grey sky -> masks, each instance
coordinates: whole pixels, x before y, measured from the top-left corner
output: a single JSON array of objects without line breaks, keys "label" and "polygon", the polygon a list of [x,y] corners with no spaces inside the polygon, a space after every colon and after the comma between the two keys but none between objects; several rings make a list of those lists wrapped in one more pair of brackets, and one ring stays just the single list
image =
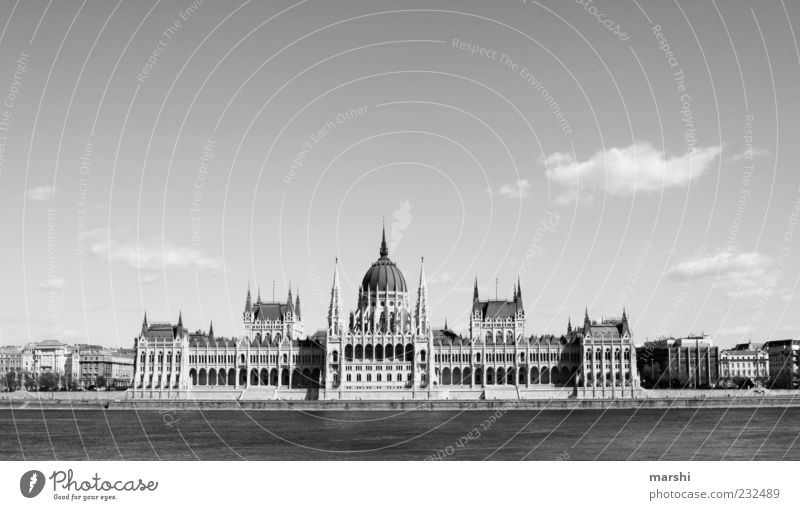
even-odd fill
[{"label": "grey sky", "polygon": [[800,197],[798,163],[798,4],[794,2],[541,2],[371,1],[367,2],[35,1],[0,3],[0,190],[3,249],[0,344],[13,344],[54,336],[109,345],[130,345],[146,308],[151,319],[176,319],[179,309],[190,328],[205,328],[213,319],[217,334],[237,335],[248,281],[267,298],[299,286],[307,329],[323,328],[334,257],[339,256],[346,307],[354,306],[358,282],[377,254],[384,217],[394,258],[416,291],[420,257],[424,255],[436,323],[464,329],[476,275],[483,295],[508,295],[520,274],[530,333],[561,332],[569,316],[580,320],[586,305],[594,317],[617,314],[625,304],[638,338],[706,331],[722,343],[796,336],[800,248],[791,234]]}]

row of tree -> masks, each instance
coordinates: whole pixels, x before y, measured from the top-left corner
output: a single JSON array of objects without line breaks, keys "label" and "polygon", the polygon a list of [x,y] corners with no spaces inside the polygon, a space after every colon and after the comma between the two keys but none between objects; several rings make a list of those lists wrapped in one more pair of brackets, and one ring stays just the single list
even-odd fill
[{"label": "row of tree", "polygon": [[[73,391],[81,389],[76,381],[71,381],[62,375],[50,372],[46,372],[41,374],[35,374],[28,372],[19,372],[9,371],[0,380],[0,389],[4,391],[15,391],[21,389],[32,391],[57,391],[63,389]],[[96,378],[94,386],[98,388],[105,388],[107,384],[106,378],[101,375]]]}]

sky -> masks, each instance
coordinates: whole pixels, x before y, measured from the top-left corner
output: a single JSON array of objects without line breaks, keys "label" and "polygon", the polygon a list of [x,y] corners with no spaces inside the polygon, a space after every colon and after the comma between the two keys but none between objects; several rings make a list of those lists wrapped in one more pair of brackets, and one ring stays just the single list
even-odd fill
[{"label": "sky", "polygon": [[268,300],[299,292],[307,332],[324,328],[335,260],[338,256],[345,309],[353,309],[361,277],[377,257],[384,223],[391,256],[404,273],[414,300],[423,256],[435,325],[466,331],[476,277],[482,298],[510,298],[517,278],[522,286],[527,334],[564,333],[568,319],[580,324],[586,307],[596,320],[628,312],[636,342],[666,336],[708,333],[719,346],[799,336],[800,235],[794,235],[800,209],[798,104],[800,4],[778,1],[412,1],[22,1],[1,0],[0,11],[0,233],[4,242],[0,270],[0,345],[17,345],[48,338],[130,348],[146,311],[151,321],[176,321],[180,312],[189,329],[206,329],[212,320],[216,335],[239,336],[247,285]]}]

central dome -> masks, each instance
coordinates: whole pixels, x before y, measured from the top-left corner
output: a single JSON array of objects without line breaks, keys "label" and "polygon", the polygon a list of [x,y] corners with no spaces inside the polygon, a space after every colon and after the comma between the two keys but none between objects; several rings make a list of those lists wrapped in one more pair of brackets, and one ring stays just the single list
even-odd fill
[{"label": "central dome", "polygon": [[363,278],[361,288],[366,292],[382,292],[386,291],[393,292],[407,292],[407,287],[405,279],[402,273],[396,265],[389,259],[384,230],[380,251],[380,258],[368,269]]}]

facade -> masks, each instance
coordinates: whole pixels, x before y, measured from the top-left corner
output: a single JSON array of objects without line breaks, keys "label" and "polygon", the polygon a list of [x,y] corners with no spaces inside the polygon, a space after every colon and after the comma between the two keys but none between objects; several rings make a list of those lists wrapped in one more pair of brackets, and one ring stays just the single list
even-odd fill
[{"label": "facade", "polygon": [[23,361],[23,351],[21,347],[15,346],[4,346],[0,348],[0,388],[5,389],[15,389],[22,385]]},{"label": "facade", "polygon": [[760,344],[749,343],[739,344],[731,349],[724,350],[719,353],[720,386],[729,387],[756,386],[764,386],[769,380],[769,356]]},{"label": "facade", "polygon": [[796,389],[800,385],[798,379],[799,375],[798,366],[798,352],[800,349],[800,340],[790,339],[776,340],[764,343],[763,348],[767,352],[769,367],[769,377],[767,385],[770,388]]},{"label": "facade", "polygon": [[717,385],[719,378],[719,348],[712,345],[711,339],[706,336],[687,336],[689,337],[664,339],[645,343],[637,352],[637,361],[638,371],[642,379],[642,385],[646,388],[662,388],[685,389],[710,388]]},{"label": "facade", "polygon": [[22,351],[25,356],[23,370],[31,373],[38,374],[50,372],[63,375],[71,368],[71,362],[70,355],[72,351],[71,346],[57,340],[44,340],[39,342],[27,344]]},{"label": "facade", "polygon": [[188,332],[179,316],[178,323],[148,323],[146,315],[137,339],[132,390],[133,398],[161,398],[185,395],[194,398],[280,398],[359,399],[534,398],[538,395],[609,398],[633,395],[639,388],[632,334],[624,310],[621,318],[592,322],[586,310],[583,328],[573,329],[570,322],[564,335],[526,336],[522,288],[518,280],[510,300],[480,300],[476,279],[467,334],[464,338],[447,328],[432,330],[430,305],[424,268],[421,264],[414,300],[403,273],[389,257],[384,231],[377,259],[367,270],[361,282],[353,310],[346,314],[336,261],[325,329],[307,336],[302,320],[299,292],[294,298],[290,289],[286,301],[263,301],[259,292],[254,302],[248,288],[242,319],[242,335],[238,338],[216,338],[211,324],[208,331]]},{"label": "facade", "polygon": [[77,378],[72,378],[80,387],[85,388],[96,387],[102,385],[110,389],[125,389],[130,386],[133,378],[134,355],[119,351],[101,348],[92,348],[77,350],[73,355],[78,362]]}]

